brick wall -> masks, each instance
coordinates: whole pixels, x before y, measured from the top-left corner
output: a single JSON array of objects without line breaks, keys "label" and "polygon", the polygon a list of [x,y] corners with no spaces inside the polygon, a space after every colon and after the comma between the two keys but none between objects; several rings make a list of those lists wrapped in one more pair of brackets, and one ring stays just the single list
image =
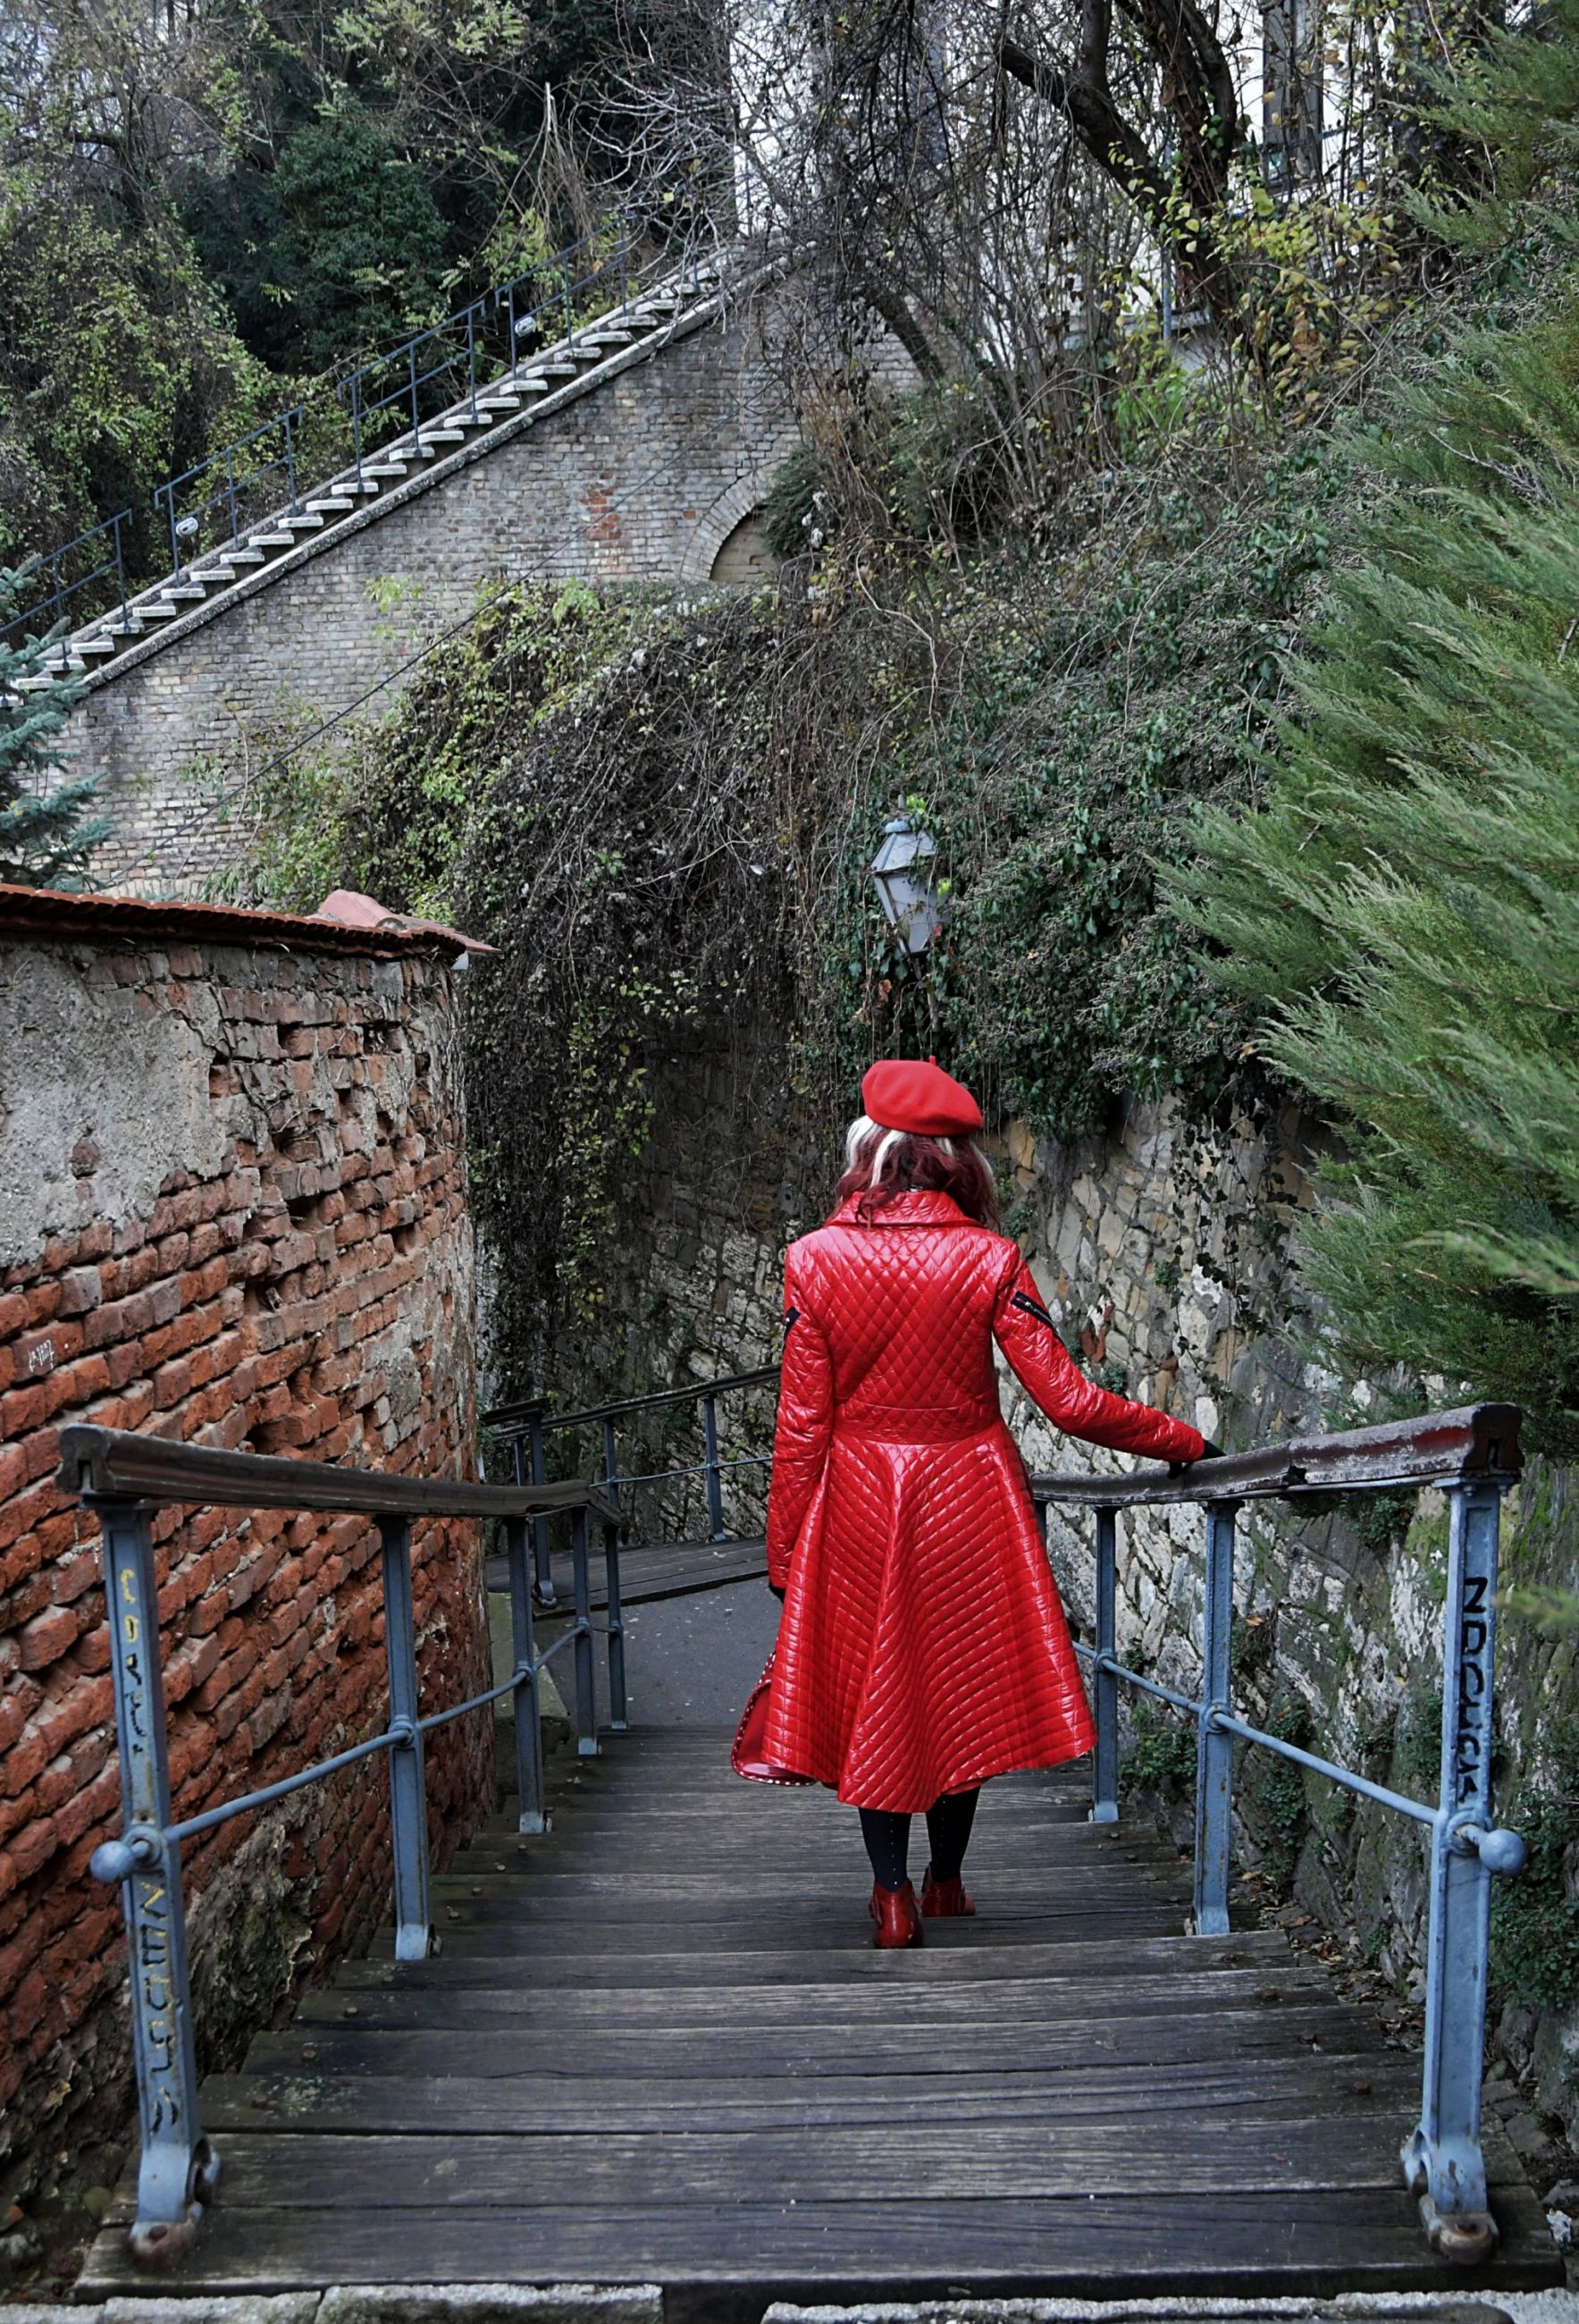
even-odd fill
[{"label": "brick wall", "polygon": [[674,342],[399,505],[371,511],[369,521],[184,633],[155,641],[142,659],[106,670],[69,724],[70,773],[103,775],[115,835],[95,860],[100,882],[150,894],[199,893],[206,875],[233,859],[246,816],[244,780],[291,735],[344,710],[473,608],[479,594],[503,580],[557,579],[661,584],[709,576],[717,550],[761,496],[767,476],[794,439],[780,395],[759,355],[750,319],[739,316]]},{"label": "brick wall", "polygon": [[[206,1443],[435,1474],[473,1474],[473,1275],[447,954],[409,941],[380,950],[257,914],[192,915],[61,899],[58,930],[0,931],[0,2197],[32,2194],[61,2148],[123,2131],[130,2101],[118,1900],[87,1875],[89,1853],[120,1821],[97,1527],[54,1483],[57,1429],[81,1419]],[[184,1816],[376,1730],[384,1711],[377,1538],[366,1520],[219,1509],[155,1517],[173,1776]],[[384,1771],[377,1761],[188,1846],[201,2056],[232,2058],[303,1968],[388,1916]],[[416,1594],[425,1701],[451,1700],[487,1681],[479,1545],[471,1526],[417,1528]],[[488,1720],[437,1736],[429,1760],[435,1842],[454,1846],[489,1795]]]}]

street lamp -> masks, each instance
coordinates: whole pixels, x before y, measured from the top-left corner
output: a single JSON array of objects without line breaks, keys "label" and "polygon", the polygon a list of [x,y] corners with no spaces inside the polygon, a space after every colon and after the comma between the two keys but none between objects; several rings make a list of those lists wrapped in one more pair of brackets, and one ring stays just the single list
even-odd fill
[{"label": "street lamp", "polygon": [[902,813],[886,822],[883,841],[870,866],[885,918],[912,954],[920,954],[943,925],[943,914],[933,885],[932,864],[938,852],[932,835]]}]

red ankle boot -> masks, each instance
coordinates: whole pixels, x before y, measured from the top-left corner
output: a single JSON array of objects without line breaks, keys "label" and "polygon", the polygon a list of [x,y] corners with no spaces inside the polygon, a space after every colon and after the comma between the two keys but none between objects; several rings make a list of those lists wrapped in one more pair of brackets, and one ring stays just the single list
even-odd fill
[{"label": "red ankle boot", "polygon": [[935,1880],[930,1864],[924,1876],[920,1911],[923,1917],[950,1917],[974,1916],[976,1910],[974,1901],[964,1889],[961,1877],[958,1876],[943,1881]]},{"label": "red ankle boot", "polygon": [[871,1916],[877,1924],[872,1944],[880,1950],[921,1946],[924,1941],[920,1910],[912,1884],[907,1880],[900,1890],[890,1891],[875,1883],[869,1906]]}]

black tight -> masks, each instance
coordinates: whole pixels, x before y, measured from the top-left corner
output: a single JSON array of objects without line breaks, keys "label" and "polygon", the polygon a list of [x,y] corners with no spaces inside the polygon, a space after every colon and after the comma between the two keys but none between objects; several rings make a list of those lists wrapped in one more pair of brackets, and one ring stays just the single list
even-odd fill
[{"label": "black tight", "polygon": [[[979,1792],[976,1789],[941,1796],[925,1812],[933,1878],[944,1880],[959,1877],[969,1840]],[[863,1808],[858,1811],[862,1833],[877,1884],[895,1891],[904,1886],[908,1877],[907,1861],[912,1815]]]}]

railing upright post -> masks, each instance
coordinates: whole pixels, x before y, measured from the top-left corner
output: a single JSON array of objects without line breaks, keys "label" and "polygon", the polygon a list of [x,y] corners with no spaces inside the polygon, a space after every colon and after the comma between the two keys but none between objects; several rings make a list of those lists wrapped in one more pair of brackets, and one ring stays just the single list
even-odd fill
[{"label": "railing upright post", "polygon": [[1098,1507],[1096,1512],[1095,1622],[1097,1656],[1093,1692],[1097,1738],[1093,1773],[1093,1802],[1088,1819],[1097,1823],[1116,1823],[1119,1819],[1117,1791],[1118,1757],[1118,1679],[1112,1662],[1115,1655],[1116,1551],[1116,1513],[1112,1507]]},{"label": "railing upright post", "polygon": [[129,2238],[133,2257],[147,2263],[172,2256],[190,2240],[217,2175],[217,2165],[199,2121],[179,1849],[163,1837],[172,1820],[153,1546],[147,1504],[108,1499],[93,1502],[102,1530],[124,1817],[123,1837],[95,1850],[91,1868],[100,1880],[120,1883],[127,1934],[132,2029],[139,2101],[141,2137],[136,2220]]},{"label": "railing upright post", "polygon": [[[539,1597],[545,1605],[553,1605],[556,1600],[551,1564],[550,1525],[547,1514],[541,1514],[534,1519],[534,1555],[537,1586]],[[546,1480],[546,1448],[541,1416],[533,1416],[528,1424],[531,1482],[540,1487]]]},{"label": "railing upright post", "polygon": [[578,1757],[598,1757],[595,1677],[591,1609],[587,1526],[587,1511],[579,1508],[573,1514],[573,1560],[575,1616],[575,1640],[574,1650]]},{"label": "railing upright post", "polygon": [[284,417],[286,458],[289,507],[292,514],[299,513],[294,462],[293,413],[287,412]]},{"label": "railing upright post", "polygon": [[378,1521],[381,1535],[390,1729],[399,1738],[389,1751],[396,1960],[409,1961],[427,1959],[433,1949],[423,1738],[419,1727],[409,1525],[406,1518],[381,1517]]},{"label": "railing upright post", "polygon": [[721,1471],[720,1463],[716,1399],[711,1393],[702,1397],[707,1508],[711,1541],[719,1542],[726,1539],[721,1493]]},{"label": "railing upright post", "polygon": [[226,474],[226,488],[233,546],[238,546],[240,540],[238,512],[234,462],[234,447],[227,447],[225,453]]},{"label": "railing upright post", "polygon": [[628,1729],[624,1625],[620,1596],[620,1527],[617,1519],[604,1519],[602,1526],[606,1582],[610,1702],[610,1724],[614,1732],[625,1732]]},{"label": "railing upright post", "polygon": [[124,513],[117,513],[114,520],[114,544],[122,627],[126,627],[128,621],[127,595],[125,568],[122,530]]},{"label": "railing upright post", "polygon": [[1222,1935],[1229,1929],[1227,1901],[1231,1836],[1233,1736],[1216,1727],[1213,1711],[1230,1708],[1230,1664],[1235,1511],[1232,1502],[1212,1501],[1207,1505],[1207,1545],[1203,1624],[1203,1708],[1198,1719],[1194,1863],[1193,1928],[1198,1936]]},{"label": "railing upright post", "polygon": [[1444,1620],[1443,1699],[1438,1815],[1433,1833],[1421,2117],[1402,2152],[1406,2181],[1419,2200],[1422,2218],[1433,2246],[1448,2256],[1470,2263],[1490,2252],[1498,2233],[1489,2212],[1480,2132],[1492,1871],[1518,1869],[1516,1861],[1487,1863],[1479,1845],[1491,1834],[1495,1612],[1501,1489],[1494,1482],[1478,1480],[1451,1487],[1447,1588]]},{"label": "railing upright post", "polygon": [[166,503],[172,561],[173,577],[179,582],[182,571],[179,540],[177,526],[174,487],[170,485],[161,486],[155,496],[156,502],[162,494]]},{"label": "railing upright post", "polygon": [[620,1502],[617,1442],[615,1420],[608,1416],[602,1424],[603,1467],[601,1488],[606,1496],[618,1507]]},{"label": "railing upright post", "polygon": [[528,1525],[524,1517],[509,1517],[504,1522],[511,1614],[516,1764],[519,1810],[518,1829],[524,1833],[540,1833],[546,1829],[540,1707],[531,1577],[528,1562]]}]

